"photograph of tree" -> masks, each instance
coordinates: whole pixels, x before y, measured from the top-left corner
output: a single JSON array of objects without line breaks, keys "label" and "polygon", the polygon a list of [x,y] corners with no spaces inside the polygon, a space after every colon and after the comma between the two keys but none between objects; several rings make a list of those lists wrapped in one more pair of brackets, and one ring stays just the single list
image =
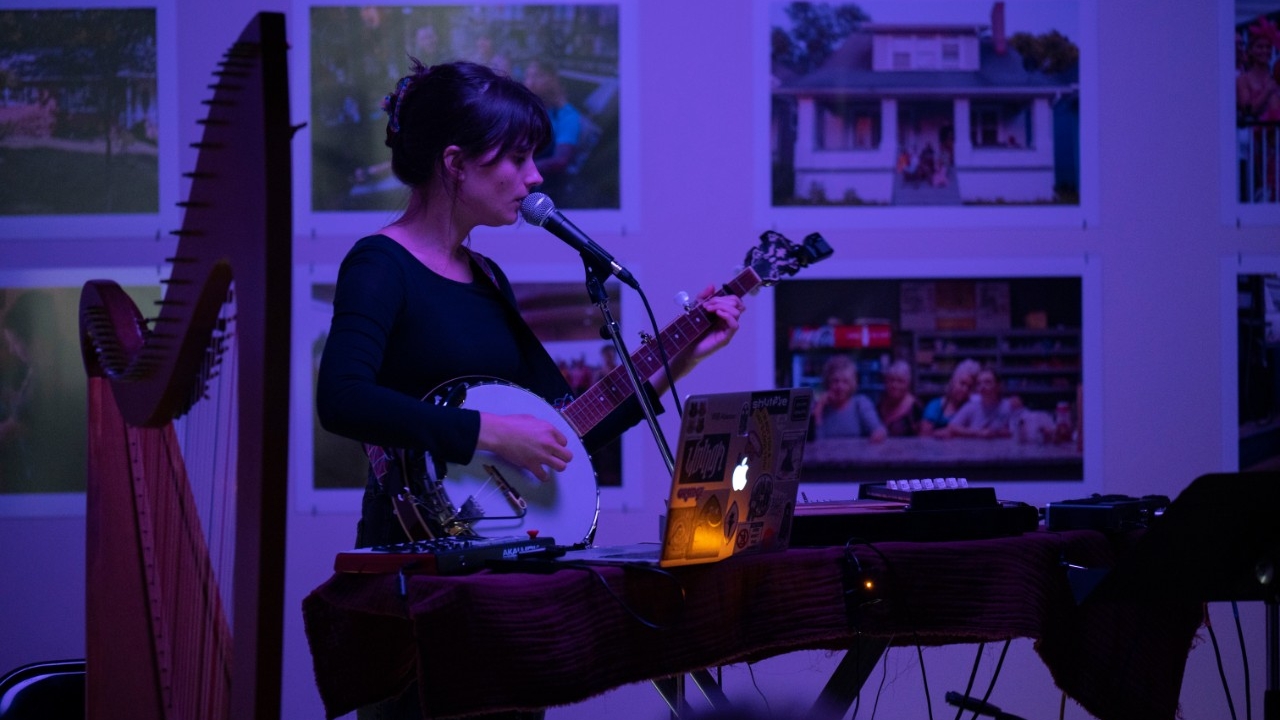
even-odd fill
[{"label": "photograph of tree", "polygon": [[615,4],[475,4],[455,5],[311,7],[310,11],[312,211],[391,210],[401,206],[407,191],[392,174],[384,145],[387,119],[381,108],[382,100],[410,70],[411,56],[426,65],[455,60],[470,60],[486,64],[524,82],[544,99],[552,116],[556,140],[536,159],[545,181],[541,190],[551,196],[559,208],[619,209],[619,7]]},{"label": "photograph of tree", "polygon": [[115,214],[157,213],[159,209],[157,62],[155,9],[72,9],[64,10],[0,10],[0,215]]},{"label": "photograph of tree", "polygon": [[1075,1],[1037,2],[1030,0],[958,0],[950,2],[866,0],[856,3],[789,2],[769,4],[771,193],[773,206],[1078,206],[1080,202],[1079,8]]},{"label": "photograph of tree", "polygon": [[[87,472],[87,379],[80,351],[79,305],[81,289],[78,285],[54,287],[0,287],[0,494],[85,492]],[[154,307],[160,296],[159,286],[124,288],[139,307]]]},{"label": "photograph of tree", "polygon": [[320,362],[332,317],[335,282],[317,282],[311,284],[310,302],[306,306],[306,314],[299,320],[314,330],[309,338],[311,381],[307,395],[307,407],[311,422],[312,460],[312,488],[320,490],[345,489],[363,490],[367,482],[368,460],[359,442],[326,431],[320,424],[313,392],[318,378]]},{"label": "photograph of tree", "polygon": [[1238,0],[1235,5],[1234,22],[1234,59],[1236,158],[1238,170],[1238,202],[1246,204],[1280,204],[1280,78],[1280,3],[1273,0]]}]

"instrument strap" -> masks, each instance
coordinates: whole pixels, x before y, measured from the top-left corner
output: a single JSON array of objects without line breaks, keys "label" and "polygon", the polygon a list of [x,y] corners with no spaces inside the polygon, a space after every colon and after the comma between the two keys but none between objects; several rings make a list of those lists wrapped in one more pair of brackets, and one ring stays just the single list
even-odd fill
[{"label": "instrument strap", "polygon": [[[520,313],[513,296],[507,292],[499,281],[495,270],[487,258],[464,244],[463,248],[481,271],[491,282],[500,295],[504,298],[511,313],[511,323],[518,333],[523,334],[528,342],[528,347],[540,349],[539,358],[530,358],[530,362],[541,362],[548,363],[559,372],[555,366],[555,362],[546,351],[545,347],[533,332],[531,328]],[[571,394],[548,402],[558,409],[562,408],[574,399]]]},{"label": "instrument strap", "polygon": [[489,279],[504,297],[506,297],[506,293],[502,291],[502,288],[497,278],[496,273],[486,257],[478,252],[465,245],[461,246],[468,254],[471,259]]}]

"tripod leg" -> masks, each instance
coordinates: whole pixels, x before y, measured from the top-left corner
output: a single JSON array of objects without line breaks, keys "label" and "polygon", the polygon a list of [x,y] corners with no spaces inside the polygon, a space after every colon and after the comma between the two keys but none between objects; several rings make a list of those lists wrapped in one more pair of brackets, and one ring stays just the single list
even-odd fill
[{"label": "tripod leg", "polygon": [[860,692],[865,681],[872,671],[876,664],[888,647],[888,641],[864,636],[860,636],[846,653],[812,707],[809,717],[824,720],[839,720],[849,709]]},{"label": "tripod leg", "polygon": [[1265,627],[1267,644],[1266,673],[1266,685],[1264,693],[1264,720],[1280,720],[1280,601],[1272,599],[1266,601],[1265,610]]}]

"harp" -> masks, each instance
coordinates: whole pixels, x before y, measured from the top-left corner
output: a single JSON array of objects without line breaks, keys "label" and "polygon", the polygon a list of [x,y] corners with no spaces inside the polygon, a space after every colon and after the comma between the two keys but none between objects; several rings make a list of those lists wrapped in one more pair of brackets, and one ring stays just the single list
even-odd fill
[{"label": "harp", "polygon": [[116,282],[91,280],[82,289],[80,305],[81,348],[88,376],[89,464],[87,495],[86,702],[88,718],[194,719],[279,717],[282,645],[291,283],[291,161],[284,15],[259,12],[218,63],[198,151],[177,242],[158,316],[148,320]]}]

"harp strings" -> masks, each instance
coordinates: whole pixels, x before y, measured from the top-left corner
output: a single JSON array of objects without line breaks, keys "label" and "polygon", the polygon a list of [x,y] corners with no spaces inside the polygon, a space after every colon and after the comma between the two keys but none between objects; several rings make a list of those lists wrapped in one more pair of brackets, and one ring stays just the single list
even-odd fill
[{"label": "harp strings", "polygon": [[206,539],[214,583],[226,602],[232,597],[235,553],[236,445],[236,361],[234,327],[234,303],[232,291],[223,307],[209,352],[200,371],[202,378],[198,385],[202,394],[185,415],[175,421],[182,457],[186,463],[199,524]]},{"label": "harp strings", "polygon": [[[191,582],[179,584],[184,590],[172,599],[174,616],[179,622],[178,652],[207,666],[179,674],[185,687],[175,689],[175,694],[188,699],[181,703],[201,717],[222,718],[228,715],[232,644],[235,553],[238,390],[239,361],[236,349],[234,283],[224,304],[196,385],[200,394],[187,413],[174,421],[177,461],[185,466],[191,501],[189,511],[172,513],[171,517],[185,517],[173,531],[185,534],[198,533],[200,537],[170,538],[174,542],[201,544],[208,561],[195,568],[172,568],[173,573],[189,575]],[[177,717],[196,717],[180,713]]]}]

